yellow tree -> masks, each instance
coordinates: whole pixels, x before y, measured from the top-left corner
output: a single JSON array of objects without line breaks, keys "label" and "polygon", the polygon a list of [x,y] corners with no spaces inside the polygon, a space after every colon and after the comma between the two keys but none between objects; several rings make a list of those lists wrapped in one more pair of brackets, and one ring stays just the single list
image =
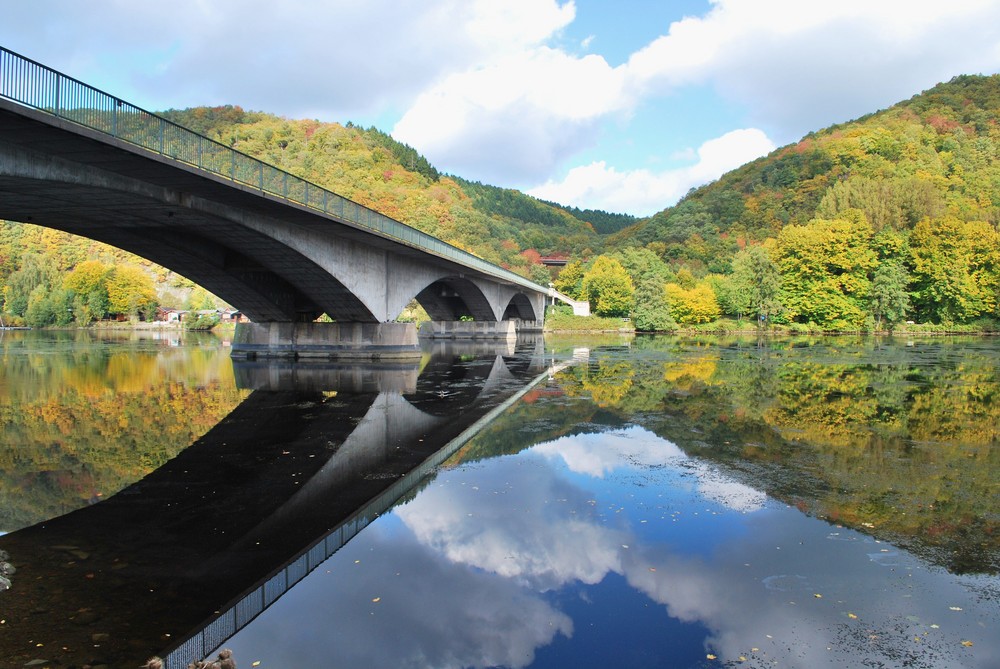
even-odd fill
[{"label": "yellow tree", "polygon": [[859,210],[848,210],[835,220],[812,220],[806,226],[790,225],[782,229],[777,238],[776,263],[781,273],[782,283],[782,302],[791,318],[803,322],[813,322],[828,330],[855,330],[865,328],[868,317],[868,301],[871,293],[869,274],[875,267],[877,259],[871,247],[873,229]]},{"label": "yellow tree", "polygon": [[124,265],[116,268],[108,277],[107,285],[109,309],[111,313],[127,314],[131,317],[136,317],[141,313],[148,317],[157,306],[156,292],[151,279],[142,269],[133,265]]},{"label": "yellow tree", "polygon": [[719,318],[721,311],[714,291],[708,283],[703,282],[696,285],[692,288],[685,288],[677,283],[666,284],[665,290],[670,306],[671,315],[676,322],[682,324],[694,324],[711,322]]}]

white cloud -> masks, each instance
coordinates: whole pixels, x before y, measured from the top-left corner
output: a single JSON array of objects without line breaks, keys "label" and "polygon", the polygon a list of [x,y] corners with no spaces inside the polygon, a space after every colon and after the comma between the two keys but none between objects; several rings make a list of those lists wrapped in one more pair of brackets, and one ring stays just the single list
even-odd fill
[{"label": "white cloud", "polygon": [[649,215],[674,203],[690,189],[714,180],[726,172],[768,153],[776,147],[761,130],[751,128],[735,130],[705,142],[697,151],[697,161],[693,165],[657,172],[645,169],[621,172],[601,161],[585,166],[573,168],[562,181],[549,181],[528,191],[532,195],[542,199],[575,205],[579,207],[631,213],[635,215]]},{"label": "white cloud", "polygon": [[544,46],[505,57],[480,67],[453,74],[419,96],[393,129],[393,136],[420,149],[430,160],[464,176],[501,183],[529,182],[543,178],[565,160],[593,140],[604,117],[629,107],[629,100],[624,91],[621,71],[611,68],[602,57],[592,55],[578,58]]},{"label": "white cloud", "polygon": [[[127,80],[143,99],[134,102],[165,106],[229,103],[295,117],[314,116],[337,121],[357,120],[356,115],[390,108],[405,109],[415,96],[449,74],[531,48],[570,22],[576,13],[572,3],[526,0],[503,2],[454,0],[408,3],[386,0],[313,2],[309,0],[292,0],[278,4],[259,0],[175,0],[169,3],[137,3],[121,0],[93,3],[37,0],[11,5],[0,28],[0,44],[81,78],[90,79],[98,71],[114,69],[113,77]],[[114,54],[113,69],[102,54]]]},{"label": "white cloud", "polygon": [[913,3],[906,0],[848,0],[822,3],[793,0],[714,0],[712,10],[703,17],[689,17],[672,24],[668,32],[631,56],[627,66],[629,83],[646,96],[668,94],[687,84],[711,84],[722,96],[747,107],[750,122],[764,126],[782,142],[793,141],[805,133],[882,108],[960,73],[995,72],[1000,66],[1000,4],[987,0],[959,0],[947,3]]}]

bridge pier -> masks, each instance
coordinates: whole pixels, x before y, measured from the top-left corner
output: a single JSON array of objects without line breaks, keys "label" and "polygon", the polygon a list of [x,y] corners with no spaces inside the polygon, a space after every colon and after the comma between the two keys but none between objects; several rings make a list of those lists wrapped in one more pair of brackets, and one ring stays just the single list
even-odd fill
[{"label": "bridge pier", "polygon": [[489,339],[512,340],[517,339],[517,328],[514,320],[499,321],[427,321],[421,324],[419,337],[429,339]]},{"label": "bridge pier", "polygon": [[272,322],[268,323],[237,323],[232,346],[232,358],[269,358],[332,360],[383,360],[419,358],[421,354],[415,325],[411,323],[362,323]]}]

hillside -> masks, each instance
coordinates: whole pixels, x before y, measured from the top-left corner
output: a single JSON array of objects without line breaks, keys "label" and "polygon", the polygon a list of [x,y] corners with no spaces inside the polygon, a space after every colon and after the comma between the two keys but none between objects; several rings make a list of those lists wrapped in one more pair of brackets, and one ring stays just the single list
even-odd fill
[{"label": "hillside", "polygon": [[997,331],[1000,322],[1000,76],[960,76],[883,111],[819,131],[726,174],[713,183],[692,191],[676,205],[615,233],[606,240],[607,256],[576,258],[556,281],[557,288],[579,299],[588,299],[599,316],[631,316],[639,329],[668,330],[683,325],[713,324],[723,317],[808,331],[882,331],[912,321],[943,331]]},{"label": "hillside", "polygon": [[725,271],[725,260],[745,241],[761,241],[774,236],[787,224],[804,224],[815,218],[833,218],[850,207],[860,209],[875,229],[907,230],[926,217],[954,216],[962,221],[986,221],[995,226],[1000,220],[1000,75],[988,76],[960,76],[880,112],[809,134],[801,140],[728,173],[716,181],[691,192],[681,202],[619,233],[609,241],[610,246],[661,244],[660,254]]}]

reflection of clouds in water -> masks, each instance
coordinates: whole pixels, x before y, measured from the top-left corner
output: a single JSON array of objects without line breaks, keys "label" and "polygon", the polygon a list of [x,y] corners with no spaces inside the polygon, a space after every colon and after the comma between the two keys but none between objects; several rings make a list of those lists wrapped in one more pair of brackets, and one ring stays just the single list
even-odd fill
[{"label": "reflection of clouds in water", "polygon": [[625,430],[613,432],[581,434],[564,437],[532,447],[532,452],[544,455],[548,458],[561,458],[572,472],[602,478],[613,471],[628,466],[646,467],[651,466],[661,466],[666,463],[687,458],[681,449],[672,443],[640,428],[633,427]]},{"label": "reflection of clouds in water", "polygon": [[[345,548],[332,573],[325,573],[326,564],[308,577],[308,587],[295,587],[264,614],[269,624],[256,624],[232,641],[240,657],[264,659],[263,666],[314,667],[437,667],[448,668],[502,666],[518,668],[531,664],[537,649],[550,643],[558,634],[572,636],[572,620],[533,594],[496,575],[474,571],[439,558],[407,537],[388,537],[371,527],[365,552],[348,555],[352,547]],[[293,614],[289,611],[334,612],[337,616]],[[280,660],[267,660],[274,649],[281,649]],[[350,557],[361,559],[353,565]]]},{"label": "reflection of clouds in water", "polygon": [[689,458],[678,446],[640,427],[633,426],[617,432],[575,435],[561,438],[534,447],[532,451],[550,458],[561,458],[571,471],[601,479],[615,470],[629,467],[643,469],[677,463],[683,461],[698,479],[698,490],[703,496],[728,508],[740,511],[754,511],[762,508],[767,498],[765,493],[732,480],[709,465]]},{"label": "reflection of clouds in water", "polygon": [[[687,458],[672,444],[638,428],[606,435],[583,435],[552,441],[520,456],[491,461],[488,470],[458,470],[448,473],[449,481],[428,489],[396,513],[421,541],[449,559],[538,588],[553,588],[578,582],[596,584],[611,572],[623,575],[630,586],[666,608],[670,615],[685,622],[701,622],[712,632],[705,645],[726,661],[751,656],[766,664],[778,659],[783,666],[804,667],[827,665],[851,666],[869,657],[934,657],[940,666],[950,666],[934,648],[958,647],[957,629],[948,633],[928,626],[945,612],[938,602],[969,599],[957,585],[930,572],[903,574],[879,566],[865,537],[857,541],[828,541],[853,532],[831,533],[829,526],[790,509],[773,508],[738,518],[743,531],[713,538],[715,553],[686,555],[667,548],[670,543],[692,541],[712,526],[699,524],[697,534],[675,535],[666,529],[657,541],[619,526],[607,527],[585,492],[560,477],[559,469],[542,466],[534,455],[563,460],[572,471],[602,478],[618,468],[672,464],[696,473],[701,493],[737,511],[764,509],[762,493],[727,480],[704,464]],[[913,655],[913,637],[932,631],[919,654]],[[879,647],[869,644],[866,628],[879,637]],[[517,480],[518,488],[495,483]],[[980,658],[994,652],[984,648]]]},{"label": "reflection of clouds in water", "polygon": [[702,463],[697,463],[694,468],[698,481],[698,490],[706,498],[735,511],[750,512],[762,509],[767,499],[767,495],[763,492],[735,481],[715,470],[709,465]]},{"label": "reflection of clouds in water", "polygon": [[428,488],[412,502],[395,511],[422,543],[432,547],[452,561],[532,584],[539,589],[555,588],[570,582],[597,583],[611,570],[617,570],[619,550],[626,536],[622,531],[603,526],[593,518],[594,511],[584,492],[557,478],[550,469],[524,459],[505,458],[491,463],[491,481],[518,480],[517,490],[489,489],[484,485],[454,483]]}]

